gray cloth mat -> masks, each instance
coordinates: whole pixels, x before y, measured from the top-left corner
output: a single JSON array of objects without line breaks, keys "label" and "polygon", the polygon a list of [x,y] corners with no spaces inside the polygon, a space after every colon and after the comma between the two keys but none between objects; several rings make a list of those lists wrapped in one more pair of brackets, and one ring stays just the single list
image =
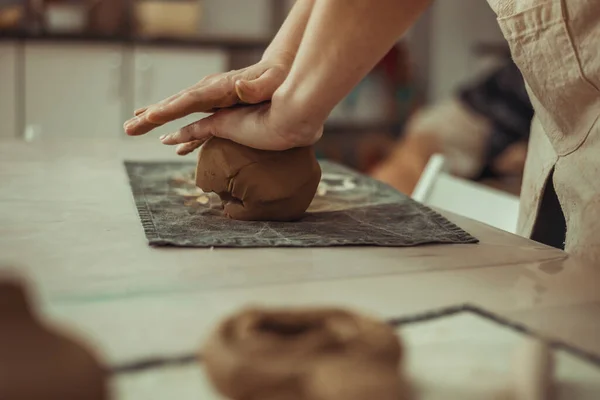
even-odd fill
[{"label": "gray cloth mat", "polygon": [[195,163],[185,162],[125,162],[138,212],[150,246],[214,247],[322,247],[347,245],[412,246],[437,243],[475,243],[479,241],[434,211],[387,186],[377,181],[332,162],[321,161],[323,175],[319,190],[305,216],[297,222],[251,222],[231,220],[223,216],[220,199],[214,194],[205,194],[194,186]]}]

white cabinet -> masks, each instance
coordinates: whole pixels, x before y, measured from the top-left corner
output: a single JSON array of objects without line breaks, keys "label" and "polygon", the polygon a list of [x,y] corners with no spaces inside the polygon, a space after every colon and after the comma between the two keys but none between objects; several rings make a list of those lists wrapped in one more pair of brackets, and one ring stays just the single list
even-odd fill
[{"label": "white cabinet", "polygon": [[[23,135],[26,140],[50,137],[125,137],[122,126],[125,120],[131,117],[135,109],[161,100],[195,83],[206,75],[224,71],[227,63],[227,53],[215,50],[191,49],[184,48],[172,49],[110,45],[79,45],[55,43],[28,43],[24,49],[24,86]],[[149,137],[175,130],[179,127],[199,119],[203,115],[197,115],[160,127]],[[14,119],[19,113],[14,110],[14,102],[10,103],[11,109],[3,104],[8,102],[0,96],[0,113],[3,121],[9,117]],[[4,86],[18,88],[9,75],[2,72],[0,78],[1,96],[5,96]],[[0,48],[0,67],[4,68],[3,48]],[[13,86],[5,85],[5,81],[10,82]],[[3,122],[3,133],[7,124]]]},{"label": "white cabinet", "polygon": [[232,0],[203,0],[203,16],[201,26],[202,33],[208,36],[217,37],[249,38],[256,39],[263,39],[272,36],[272,16],[271,12],[272,0],[252,0],[248,1]]},{"label": "white cabinet", "polygon": [[24,121],[24,134],[26,141],[41,137],[121,137],[125,105],[125,89],[123,60],[124,52],[123,46],[99,45],[83,45],[39,43],[25,44],[25,53],[24,94],[25,98]]},{"label": "white cabinet", "polygon": [[[180,91],[194,84],[207,75],[225,71],[227,60],[226,53],[218,50],[194,49],[164,49],[144,47],[139,47],[134,50],[133,62],[134,66],[134,107],[129,110],[132,116],[134,110],[155,103]],[[205,116],[201,114],[196,114],[189,117],[164,125],[147,136],[157,141],[159,135],[174,131]]]},{"label": "white cabinet", "polygon": [[17,108],[18,96],[17,90],[18,84],[17,66],[18,58],[18,44],[10,42],[0,43],[0,138],[13,138],[17,136],[18,116],[18,106]]}]

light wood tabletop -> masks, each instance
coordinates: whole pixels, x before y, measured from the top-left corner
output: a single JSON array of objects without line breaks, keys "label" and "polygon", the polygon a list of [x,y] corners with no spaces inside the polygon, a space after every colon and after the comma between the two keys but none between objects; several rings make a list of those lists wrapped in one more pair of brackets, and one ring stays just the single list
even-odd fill
[{"label": "light wood tabletop", "polygon": [[399,317],[438,308],[469,303],[524,325],[544,336],[567,343],[600,358],[600,269],[571,258],[563,252],[446,212],[446,217],[479,239],[480,244],[456,245],[430,245],[407,248],[351,247],[293,249],[209,249],[149,248],[136,211],[123,164],[124,160],[176,160],[173,150],[151,140],[77,140],[26,142],[6,140],[0,142],[0,263],[14,268],[29,279],[45,316],[83,334],[111,364],[167,354],[184,354],[196,349],[215,323],[227,314],[249,304],[276,305],[341,305],[386,318]]}]

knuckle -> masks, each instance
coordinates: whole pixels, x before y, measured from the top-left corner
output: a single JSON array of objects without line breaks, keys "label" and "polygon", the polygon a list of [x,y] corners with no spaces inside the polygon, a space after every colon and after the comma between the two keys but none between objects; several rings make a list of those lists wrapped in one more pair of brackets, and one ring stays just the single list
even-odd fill
[{"label": "knuckle", "polygon": [[215,81],[215,84],[220,88],[226,89],[232,86],[236,78],[232,75],[224,75]]},{"label": "knuckle", "polygon": [[225,130],[222,121],[223,121],[222,114],[219,116],[215,115],[215,116],[208,117],[203,120],[205,125],[204,132],[207,137],[221,137],[225,136]]},{"label": "knuckle", "polygon": [[188,91],[184,93],[183,93],[181,97],[181,100],[186,102],[195,100],[196,97],[195,92],[196,91]]},{"label": "knuckle", "polygon": [[213,91],[212,96],[214,100],[214,106],[219,107],[226,107],[230,106],[235,103],[236,96],[234,83],[235,81],[233,77],[223,77],[215,86]]},{"label": "knuckle", "polygon": [[221,73],[212,73],[214,74],[210,74],[202,78],[199,82],[200,83],[209,83],[215,80]]},{"label": "knuckle", "polygon": [[148,108],[142,117],[142,115],[141,115],[137,118],[145,118],[146,121],[152,123],[160,123],[162,117],[162,113],[160,109],[155,106],[151,106],[153,107]]},{"label": "knuckle", "polygon": [[197,128],[195,123],[186,126],[182,128],[179,132],[179,138],[183,141],[188,141],[193,139],[196,133]]},{"label": "knuckle", "polygon": [[190,139],[196,139],[202,132],[202,127],[200,121],[198,121],[189,125],[189,129],[188,131]]},{"label": "knuckle", "polygon": [[253,80],[259,77],[267,70],[264,69],[250,68],[242,71],[237,77],[237,79]]},{"label": "knuckle", "polygon": [[182,139],[186,142],[190,142],[189,146],[194,148],[201,144],[203,139],[209,135],[211,135],[215,128],[209,119],[205,118],[188,125],[181,130],[182,134]]},{"label": "knuckle", "polygon": [[223,131],[217,128],[216,124],[210,123],[207,127],[206,132],[208,136],[213,136],[217,137],[218,136],[222,136]]}]

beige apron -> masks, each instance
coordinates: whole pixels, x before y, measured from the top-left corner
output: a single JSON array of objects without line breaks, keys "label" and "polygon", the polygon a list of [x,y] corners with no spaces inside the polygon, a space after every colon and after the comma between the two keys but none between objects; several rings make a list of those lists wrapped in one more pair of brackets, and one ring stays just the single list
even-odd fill
[{"label": "beige apron", "polygon": [[[563,226],[566,221],[565,250],[600,263],[600,127],[598,123],[600,108],[600,0],[488,0],[498,17],[499,24],[510,45],[513,58],[523,74],[536,114],[533,122],[522,193],[519,233],[530,237],[538,226],[546,227],[549,219]],[[553,186],[565,220],[544,213],[546,189]]]}]

